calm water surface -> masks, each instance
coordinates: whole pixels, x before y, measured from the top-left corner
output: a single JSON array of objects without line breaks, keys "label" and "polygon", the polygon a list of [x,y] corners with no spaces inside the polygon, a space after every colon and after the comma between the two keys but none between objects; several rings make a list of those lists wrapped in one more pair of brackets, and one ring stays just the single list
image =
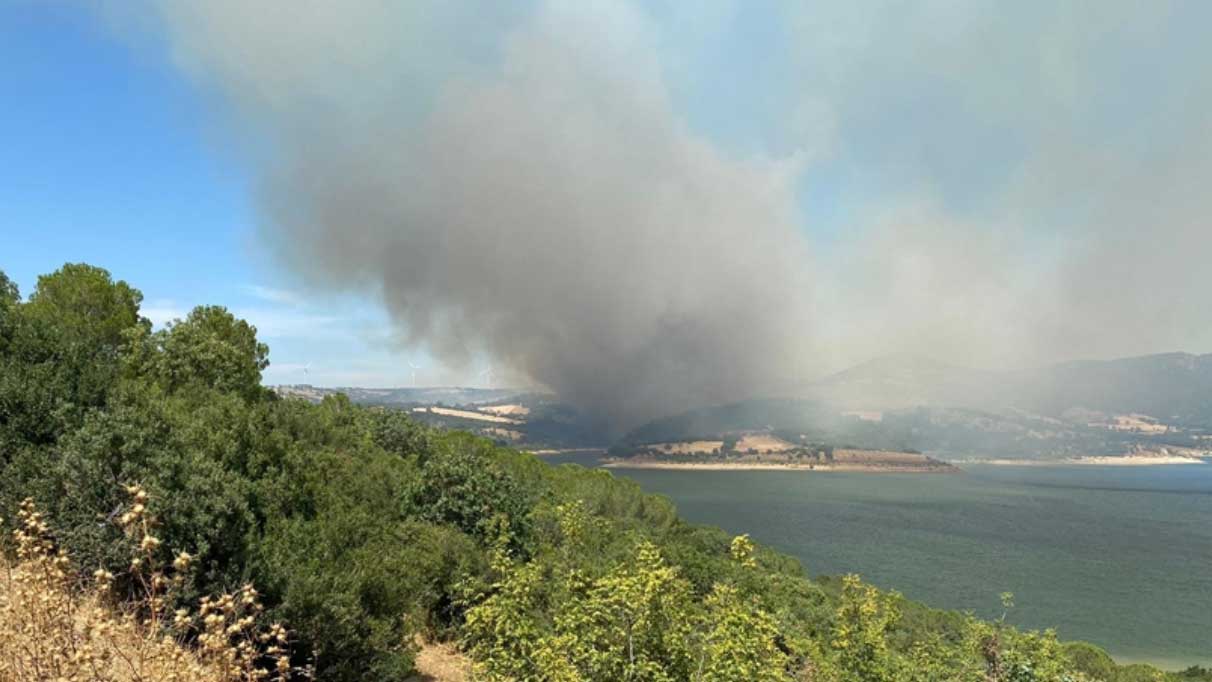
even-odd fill
[{"label": "calm water surface", "polygon": [[968,465],[960,475],[620,470],[615,474],[636,479],[646,490],[670,496],[686,519],[741,533],[800,558],[811,574],[859,573],[872,582],[935,606],[992,616],[998,613],[998,592],[1014,591],[1017,603],[1010,620],[1028,628],[1055,626],[1063,638],[1095,641],[1122,661],[1146,661],[1172,668],[1198,663],[1212,665],[1212,464],[1144,467],[1015,467]]}]

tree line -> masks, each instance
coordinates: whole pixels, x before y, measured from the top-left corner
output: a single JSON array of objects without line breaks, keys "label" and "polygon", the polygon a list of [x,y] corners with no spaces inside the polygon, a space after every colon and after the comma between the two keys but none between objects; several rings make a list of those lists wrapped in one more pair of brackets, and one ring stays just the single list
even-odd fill
[{"label": "tree line", "polygon": [[39,280],[27,298],[0,272],[0,510],[15,510],[29,497],[52,523],[54,540],[88,576],[99,570],[113,576],[113,595],[137,592],[127,539],[112,518],[125,508],[128,487],[136,484],[157,502],[157,540],[191,555],[174,598],[187,602],[256,584],[266,619],[283,623],[294,633],[293,664],[311,665],[318,680],[405,680],[412,674],[417,635],[455,641],[474,661],[481,679],[568,681],[897,681],[1050,682],[1212,679],[1206,671],[1165,674],[1146,666],[1118,666],[1096,647],[922,606],[849,577],[811,581],[797,561],[716,529],[685,523],[668,502],[606,472],[569,465],[555,467],[470,434],[426,428],[401,411],[357,406],[339,394],[316,404],[278,397],[260,384],[270,354],[253,327],[219,306],[201,306],[157,331],[140,313],[141,292],[93,265],[69,264]]}]

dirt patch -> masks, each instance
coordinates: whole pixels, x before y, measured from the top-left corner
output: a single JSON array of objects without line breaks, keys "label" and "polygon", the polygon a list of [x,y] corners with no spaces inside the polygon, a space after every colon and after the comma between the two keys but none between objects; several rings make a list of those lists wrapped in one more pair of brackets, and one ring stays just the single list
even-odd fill
[{"label": "dirt patch", "polygon": [[406,682],[465,682],[471,679],[471,662],[451,644],[446,643],[421,641],[415,664],[417,673]]}]

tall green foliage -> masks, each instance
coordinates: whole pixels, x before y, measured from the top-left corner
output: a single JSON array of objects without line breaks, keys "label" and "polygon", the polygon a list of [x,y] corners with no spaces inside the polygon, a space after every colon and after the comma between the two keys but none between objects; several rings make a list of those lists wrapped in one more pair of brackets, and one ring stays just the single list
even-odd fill
[{"label": "tall green foliage", "polygon": [[649,540],[633,540],[630,552],[611,568],[596,564],[583,547],[609,528],[588,515],[580,502],[558,507],[559,533],[553,544],[543,544],[534,558],[526,562],[510,559],[502,542],[496,553],[493,581],[486,594],[474,594],[464,630],[467,643],[488,680],[578,680],[600,682],[627,680],[660,682],[682,680],[713,682],[787,680],[787,656],[777,645],[778,632],[773,619],[732,585],[716,584],[704,598],[696,595],[691,584],[663,557],[658,546]]},{"label": "tall green foliage", "polygon": [[31,495],[54,521],[60,541],[88,571],[103,566],[123,580],[128,558],[111,518],[122,506],[122,485],[139,482],[156,498],[163,542],[194,554],[183,597],[234,589],[250,579],[262,588],[269,615],[285,620],[297,634],[301,662],[314,662],[321,680],[406,680],[411,675],[416,634],[459,638],[486,680],[764,682],[799,680],[822,682],[1078,682],[1139,682],[1161,674],[1146,666],[1119,667],[1093,646],[1061,645],[1052,633],[1023,633],[1005,625],[929,610],[848,577],[839,583],[808,581],[797,561],[714,529],[686,525],[670,503],[606,472],[546,463],[466,434],[432,431],[398,412],[358,407],[339,395],[315,405],[277,398],[259,385],[269,357],[254,328],[219,307],[203,306],[158,332],[138,313],[142,294],[97,267],[70,264],[40,280],[27,302],[0,272],[0,514]]},{"label": "tall green foliage", "polygon": [[268,346],[257,341],[255,328],[220,306],[199,306],[190,312],[186,319],[172,322],[166,328],[144,338],[145,347],[134,359],[135,371],[145,373],[167,391],[172,392],[185,388],[210,389],[252,398],[261,392],[261,373],[268,365]]}]

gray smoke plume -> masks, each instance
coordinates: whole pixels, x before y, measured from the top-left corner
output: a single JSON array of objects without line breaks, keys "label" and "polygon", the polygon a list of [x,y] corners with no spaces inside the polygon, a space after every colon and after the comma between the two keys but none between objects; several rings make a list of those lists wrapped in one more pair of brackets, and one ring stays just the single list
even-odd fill
[{"label": "gray smoke plume", "polygon": [[862,170],[864,187],[883,190],[854,202],[861,206],[830,261],[840,266],[821,277],[821,317],[828,320],[829,348],[846,348],[849,363],[900,350],[955,364],[995,368],[1183,350],[1200,353],[1212,350],[1212,310],[1206,273],[1212,246],[1212,217],[1206,188],[1212,183],[1212,69],[1212,47],[1197,28],[1212,20],[1212,4],[1183,2],[1110,2],[839,3],[790,9],[806,99],[833,113],[832,144]]},{"label": "gray smoke plume", "polygon": [[[1212,54],[1200,30],[1212,20],[1209,3],[793,3],[761,9],[750,3],[541,2],[533,6],[454,2],[248,3],[240,0],[158,5],[176,61],[225,98],[261,183],[257,191],[267,243],[313,285],[379,294],[407,343],[422,344],[451,364],[482,352],[618,426],[695,405],[775,392],[806,377],[891,352],[920,353],[962,365],[1018,366],[1065,359],[1212,347],[1212,310],[1205,292],[1212,239],[1206,191],[1212,184]],[[772,122],[763,153],[726,151],[690,126],[679,102],[705,88],[721,111],[730,111],[729,93],[773,72],[785,78],[736,109]],[[747,12],[770,12],[786,46],[775,65],[748,54],[749,68],[717,71],[700,62]],[[830,178],[847,213],[823,245],[809,243],[815,206],[802,191],[815,178]]]},{"label": "gray smoke plume", "polygon": [[808,251],[797,218],[791,164],[729,159],[691,134],[673,112],[651,41],[638,17],[622,6],[548,5],[508,34],[500,45],[499,72],[484,74],[437,73],[444,81],[426,92],[426,66],[410,59],[450,61],[450,56],[396,53],[412,31],[394,32],[424,12],[400,10],[404,3],[358,4],[353,17],[344,3],[313,6],[322,14],[287,19],[265,5],[240,2],[226,8],[207,2],[188,15],[172,13],[184,59],[235,97],[240,110],[271,139],[261,195],[268,238],[312,281],[377,291],[408,339],[455,363],[477,348],[617,427],[659,413],[755,394],[801,375],[809,306]]}]

